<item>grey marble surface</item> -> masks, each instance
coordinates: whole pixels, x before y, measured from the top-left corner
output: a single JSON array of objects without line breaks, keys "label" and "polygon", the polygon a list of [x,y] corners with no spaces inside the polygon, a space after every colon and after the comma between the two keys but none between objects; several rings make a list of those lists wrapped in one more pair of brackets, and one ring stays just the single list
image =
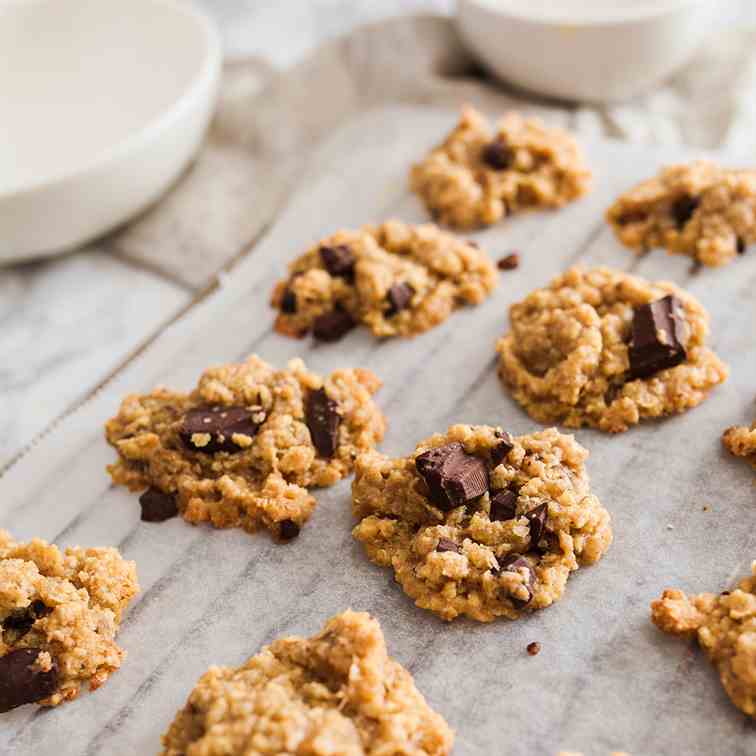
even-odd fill
[{"label": "grey marble surface", "polygon": [[[11,526],[19,539],[37,535],[62,544],[114,544],[138,564],[142,592],[126,615],[119,638],[130,656],[101,690],[50,712],[25,707],[2,717],[0,752],[20,755],[147,754],[158,750],[159,737],[195,682],[210,664],[239,664],[263,644],[285,633],[313,633],[327,617],[349,606],[370,611],[381,620],[392,653],[411,670],[421,690],[457,731],[456,755],[552,756],[562,749],[603,756],[616,749],[644,755],[752,754],[754,724],[730,705],[703,655],[657,632],[648,620],[648,602],[671,584],[687,590],[719,590],[747,571],[756,546],[751,469],[722,452],[718,438],[724,425],[749,419],[752,412],[756,255],[723,269],[691,273],[689,260],[657,252],[638,259],[618,244],[600,217],[607,199],[660,164],[690,155],[677,148],[650,149],[588,139],[586,149],[597,176],[594,192],[558,213],[526,215],[474,236],[495,255],[517,247],[523,255],[520,269],[503,275],[495,296],[479,307],[464,310],[421,338],[378,342],[361,328],[336,345],[316,345],[275,335],[266,296],[291,252],[339,225],[356,225],[387,214],[420,221],[425,213],[405,188],[406,166],[432,135],[442,134],[456,118],[453,107],[410,106],[376,109],[348,121],[318,151],[311,170],[267,234],[218,289],[167,330],[85,406],[68,417],[5,475],[0,502],[0,526]],[[700,298],[712,314],[712,346],[731,364],[733,377],[696,410],[613,437],[586,430],[577,436],[591,451],[589,466],[594,491],[612,514],[616,541],[602,561],[572,577],[563,601],[520,622],[483,625],[463,620],[447,624],[414,607],[385,571],[369,563],[350,536],[349,481],[316,493],[319,507],[297,541],[278,547],[266,535],[195,528],[177,520],[160,525],[140,524],[135,496],[111,487],[102,467],[114,457],[100,431],[124,393],[163,383],[189,388],[206,364],[237,359],[254,350],[277,365],[299,354],[318,372],[352,364],[374,369],[386,382],[376,398],[390,420],[384,452],[407,454],[416,440],[455,422],[496,423],[518,434],[537,427],[500,387],[493,360],[494,342],[506,327],[507,307],[570,263],[608,264],[652,278],[671,278]],[[524,646],[535,639],[543,645],[538,657],[528,657]]]}]

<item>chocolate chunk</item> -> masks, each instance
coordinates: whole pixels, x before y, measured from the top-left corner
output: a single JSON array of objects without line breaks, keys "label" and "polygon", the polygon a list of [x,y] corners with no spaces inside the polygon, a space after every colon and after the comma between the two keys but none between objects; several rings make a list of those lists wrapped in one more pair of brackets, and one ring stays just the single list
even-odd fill
[{"label": "chocolate chunk", "polygon": [[297,301],[296,296],[291,289],[287,288],[283,294],[280,307],[281,311],[286,314],[293,314],[297,312]]},{"label": "chocolate chunk", "polygon": [[23,609],[15,611],[6,617],[2,623],[2,629],[8,631],[14,631],[19,638],[25,635],[33,626],[36,620],[46,616],[51,613],[53,609],[40,600],[35,600],[27,607]]},{"label": "chocolate chunk", "polygon": [[491,461],[492,467],[495,467],[502,463],[509,453],[514,447],[511,435],[504,431],[496,431],[495,434],[500,440],[491,450]]},{"label": "chocolate chunk", "polygon": [[453,442],[443,446],[432,449],[418,456],[415,461],[416,469],[425,481],[429,489],[431,501],[441,509],[447,511],[466,503],[482,495],[488,488],[488,470],[484,460],[465,452],[461,443]]},{"label": "chocolate chunk", "polygon": [[675,366],[685,361],[686,353],[682,344],[683,330],[682,305],[676,297],[669,295],[661,299],[635,308],[632,326],[632,335],[629,347],[630,374],[632,379],[649,377],[661,370]]},{"label": "chocolate chunk", "polygon": [[527,652],[530,656],[534,656],[538,654],[541,649],[541,645],[537,642],[532,642],[527,645]]},{"label": "chocolate chunk", "polygon": [[141,506],[141,520],[147,522],[162,522],[178,515],[178,509],[176,499],[174,495],[166,493],[152,486],[144,492],[139,498],[139,502]]},{"label": "chocolate chunk", "polygon": [[492,495],[490,503],[490,517],[491,521],[503,521],[513,519],[516,515],[516,509],[517,495],[511,490],[506,489],[497,491]]},{"label": "chocolate chunk", "polygon": [[745,240],[740,237],[737,237],[736,242],[736,248],[737,254],[741,255],[745,253],[747,246]]},{"label": "chocolate chunk", "polygon": [[338,446],[338,433],[341,420],[341,416],[338,411],[338,404],[328,396],[324,388],[308,391],[305,406],[305,419],[308,426],[313,444],[320,455],[326,458],[332,458]]},{"label": "chocolate chunk", "polygon": [[[237,406],[228,407],[222,405],[195,408],[187,412],[183,419],[180,436],[184,444],[188,449],[205,453],[228,452],[239,452],[242,448],[232,441],[233,434],[239,434],[254,437],[265,419],[264,413]],[[207,443],[203,443],[208,435]]]},{"label": "chocolate chunk", "polygon": [[671,211],[678,229],[682,229],[692,216],[701,201],[688,195],[683,195],[676,200],[672,206]]},{"label": "chocolate chunk", "polygon": [[536,507],[525,515],[529,522],[531,548],[536,550],[544,532],[548,514],[548,504],[544,503]]},{"label": "chocolate chunk", "polygon": [[335,309],[317,317],[313,324],[313,335],[318,340],[326,342],[334,342],[339,340],[356,325],[350,314],[341,309]]},{"label": "chocolate chunk", "polygon": [[641,223],[647,220],[648,215],[641,211],[632,211],[622,215],[617,218],[618,225],[623,226],[635,223]]},{"label": "chocolate chunk", "polygon": [[494,170],[503,170],[509,168],[513,161],[514,156],[507,144],[500,139],[496,139],[484,147],[482,154],[482,159],[484,163]]},{"label": "chocolate chunk", "polygon": [[389,305],[385,312],[387,317],[392,317],[402,310],[406,309],[410,304],[414,291],[413,287],[406,283],[401,282],[393,285],[389,288],[387,296]]},{"label": "chocolate chunk", "polygon": [[535,575],[533,570],[528,562],[522,555],[516,554],[512,554],[499,560],[499,565],[498,574],[505,572],[513,572],[520,573],[523,569],[527,570],[527,578],[528,600],[523,600],[512,596],[510,600],[519,608],[526,606],[532,599],[535,586]]},{"label": "chocolate chunk", "polygon": [[46,672],[34,668],[34,664],[41,650],[34,648],[23,648],[11,651],[0,658],[0,712],[6,712],[24,704],[36,702],[48,697],[56,690],[58,682],[57,667],[54,662],[50,670]]},{"label": "chocolate chunk", "polygon": [[354,270],[356,259],[354,254],[348,245],[337,245],[335,246],[324,246],[320,248],[320,256],[324,266],[330,275],[335,277],[352,278],[354,274]]},{"label": "chocolate chunk", "polygon": [[436,547],[436,551],[442,553],[446,552],[461,553],[460,547],[453,541],[449,539],[445,538],[440,538]]},{"label": "chocolate chunk", "polygon": [[514,252],[500,259],[497,263],[497,268],[500,270],[512,270],[517,268],[520,263],[520,256],[518,252]]},{"label": "chocolate chunk", "polygon": [[282,540],[288,541],[297,537],[300,532],[300,527],[293,521],[289,519],[279,522],[279,533]]}]

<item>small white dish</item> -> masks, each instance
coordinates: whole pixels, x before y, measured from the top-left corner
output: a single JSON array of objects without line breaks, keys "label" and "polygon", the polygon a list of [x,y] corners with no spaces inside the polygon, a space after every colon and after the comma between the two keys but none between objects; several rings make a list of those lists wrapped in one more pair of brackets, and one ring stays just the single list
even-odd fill
[{"label": "small white dish", "polygon": [[646,91],[684,65],[716,25],[720,9],[716,0],[458,0],[457,27],[466,44],[495,75],[525,89],[561,99],[595,102],[606,102],[624,100]]},{"label": "small white dish", "polygon": [[48,255],[76,247],[106,233],[146,209],[169,187],[196,153],[215,107],[222,58],[218,32],[207,18],[187,4],[168,0],[7,0],[0,3],[0,190],[0,263]]}]

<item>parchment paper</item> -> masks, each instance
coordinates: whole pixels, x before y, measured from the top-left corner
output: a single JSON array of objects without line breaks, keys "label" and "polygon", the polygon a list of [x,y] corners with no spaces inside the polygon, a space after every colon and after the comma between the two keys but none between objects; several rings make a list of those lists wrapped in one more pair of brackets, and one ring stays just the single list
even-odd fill
[{"label": "parchment paper", "polygon": [[[556,213],[531,214],[473,236],[496,257],[518,248],[523,256],[520,269],[502,274],[499,290],[484,305],[458,313],[440,327],[416,339],[379,342],[360,329],[338,344],[317,346],[273,334],[269,292],[289,261],[308,244],[335,229],[396,216],[413,222],[427,218],[416,199],[406,192],[407,167],[455,122],[453,109],[416,106],[372,110],[334,132],[312,159],[312,166],[268,233],[213,294],[170,328],[82,408],[63,420],[0,480],[0,523],[22,540],[37,535],[64,545],[115,545],[138,564],[142,593],[128,612],[118,639],[130,656],[103,688],[49,712],[27,707],[0,717],[0,752],[19,754],[145,754],[158,752],[160,736],[200,675],[212,664],[237,665],[277,636],[314,633],[327,617],[349,607],[368,610],[380,619],[391,651],[412,672],[420,689],[457,731],[456,754],[552,755],[564,748],[595,756],[622,749],[632,754],[753,754],[755,726],[730,704],[701,653],[660,634],[649,622],[648,603],[669,585],[695,591],[724,589],[747,570],[756,553],[756,496],[751,469],[722,452],[718,437],[725,426],[751,420],[756,358],[755,321],[756,252],[727,267],[691,275],[689,260],[658,251],[639,259],[617,245],[601,214],[618,190],[687,154],[671,148],[659,152],[600,140],[584,144],[597,177],[594,191],[584,200]],[[407,454],[418,440],[454,422],[496,423],[517,434],[537,427],[501,388],[495,373],[494,342],[507,327],[507,307],[572,263],[613,265],[652,278],[670,278],[700,297],[712,314],[712,346],[730,363],[733,376],[696,410],[663,422],[646,424],[616,438],[586,430],[576,435],[591,451],[589,466],[594,490],[612,514],[616,541],[601,562],[572,576],[563,601],[524,620],[483,625],[462,619],[448,625],[414,606],[385,571],[369,563],[351,536],[349,481],[316,493],[319,506],[299,538],[288,546],[275,545],[266,535],[192,527],[178,519],[159,525],[139,523],[137,497],[111,487],[103,467],[115,457],[103,439],[102,426],[126,392],[146,391],[159,382],[189,389],[206,365],[240,359],[253,351],[279,366],[298,354],[316,371],[357,365],[373,369],[386,382],[376,398],[390,420],[384,452]],[[543,645],[537,658],[524,652],[531,640]]]}]

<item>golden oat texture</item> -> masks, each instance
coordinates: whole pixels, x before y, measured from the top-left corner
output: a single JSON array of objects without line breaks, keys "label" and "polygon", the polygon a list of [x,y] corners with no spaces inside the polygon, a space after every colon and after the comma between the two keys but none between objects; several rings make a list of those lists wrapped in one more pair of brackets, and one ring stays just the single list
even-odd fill
[{"label": "golden oat texture", "polygon": [[695,638],[719,673],[723,687],[734,704],[750,717],[756,717],[756,561],[753,561],[751,576],[744,578],[734,590],[718,594],[708,593],[688,596],[680,590],[666,589],[660,598],[651,603],[651,620],[661,631],[686,638]]},{"label": "golden oat texture", "polygon": [[[351,472],[355,456],[382,440],[386,421],[371,397],[382,384],[372,372],[360,369],[337,370],[324,377],[308,371],[301,359],[293,359],[285,369],[276,369],[255,355],[240,364],[227,364],[205,370],[193,392],[182,393],[162,386],[147,394],[126,396],[117,415],[106,423],[107,441],[117,450],[118,460],[107,468],[114,482],[136,492],[148,488],[175,498],[178,511],[185,520],[194,524],[207,522],[218,528],[239,527],[251,533],[263,526],[285,541],[297,534],[316,504],[308,488],[332,485]],[[192,433],[198,422],[214,423],[235,415],[241,416],[241,425],[232,425],[227,433]]]},{"label": "golden oat texture", "polygon": [[686,164],[673,165],[663,168],[657,176],[647,179],[620,196],[607,211],[607,220],[622,243],[640,254],[657,247],[666,248],[669,253],[686,255],[705,265],[720,266],[731,262],[740,254],[744,254],[748,245],[756,240],[756,171],[725,169],[710,161],[701,160]]},{"label": "golden oat texture", "polygon": [[335,340],[344,334],[327,325],[334,318],[343,322],[343,333],[356,324],[366,325],[376,337],[411,337],[439,325],[461,306],[481,304],[491,293],[499,281],[496,269],[486,253],[473,242],[463,240],[430,224],[414,225],[392,220],[376,226],[367,226],[356,231],[342,230],[320,241],[290,265],[288,278],[277,283],[272,296],[272,304],[278,311],[276,330],[284,335],[301,337],[312,331],[318,339]]},{"label": "golden oat texture", "polygon": [[[652,282],[624,272],[602,267],[589,270],[573,268],[553,279],[546,287],[536,290],[510,308],[511,329],[497,344],[500,377],[515,399],[537,422],[562,424],[568,427],[590,426],[613,433],[622,432],[643,420],[683,412],[700,404],[712,389],[728,377],[728,368],[706,345],[709,326],[709,315],[696,299],[670,282]],[[643,378],[630,378],[629,344],[635,308],[663,298],[672,294],[681,303],[684,356],[682,363]]]},{"label": "golden oat texture", "polygon": [[558,208],[584,195],[591,187],[591,171],[587,168],[582,152],[572,136],[564,130],[545,126],[541,121],[512,112],[505,115],[492,127],[482,114],[470,107],[465,107],[455,128],[426,158],[412,167],[410,175],[410,187],[419,196],[434,219],[443,224],[461,229],[471,229],[494,224],[506,216],[530,209]]},{"label": "golden oat texture", "polygon": [[115,548],[67,548],[64,552],[40,539],[24,543],[16,543],[7,531],[0,530],[0,659],[23,649],[38,650],[39,654],[35,662],[41,672],[46,673],[52,688],[48,695],[36,702],[50,707],[75,698],[85,682],[92,691],[101,686],[120,666],[126,654],[114,641],[123,611],[139,590],[135,564],[122,558]]},{"label": "golden oat texture", "polygon": [[311,638],[289,637],[271,643],[239,668],[213,667],[201,678],[163,737],[163,756],[257,756],[281,754],[304,756],[442,756],[451,752],[454,734],[442,717],[431,709],[415,686],[412,676],[388,655],[380,624],[366,613],[347,610],[329,620],[321,632]]},{"label": "golden oat texture", "polygon": [[[491,426],[457,425],[420,442],[411,456],[393,459],[374,451],[358,457],[352,490],[353,512],[358,521],[352,535],[363,544],[369,560],[394,570],[395,579],[419,607],[430,610],[447,621],[463,615],[485,623],[500,617],[513,619],[548,606],[562,597],[569,575],[582,566],[598,562],[612,543],[610,515],[591,491],[584,463],[589,453],[570,436],[551,429],[515,437]],[[483,493],[458,506],[439,506],[418,467],[418,459],[428,451],[455,445],[458,458],[486,468]]]}]

